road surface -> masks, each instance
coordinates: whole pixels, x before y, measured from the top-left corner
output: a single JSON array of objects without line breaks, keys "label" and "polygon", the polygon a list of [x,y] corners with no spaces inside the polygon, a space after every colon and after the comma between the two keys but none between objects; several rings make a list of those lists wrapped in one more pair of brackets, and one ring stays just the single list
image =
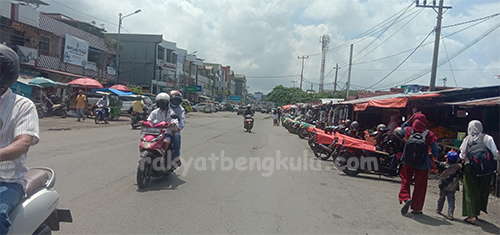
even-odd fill
[{"label": "road surface", "polygon": [[273,126],[269,115],[256,114],[255,126],[251,133],[244,132],[242,117],[232,113],[225,112],[212,114],[190,114],[182,134],[182,149],[183,165],[173,175],[154,180],[145,190],[138,190],[136,183],[136,170],[138,163],[138,144],[139,130],[131,130],[130,125],[115,125],[96,128],[80,128],[68,131],[42,131],[40,144],[30,149],[27,166],[45,166],[53,168],[57,174],[56,190],[61,194],[59,208],[70,208],[74,219],[73,224],[62,224],[59,234],[155,234],[159,233],[190,234],[231,234],[319,234],[498,234],[500,221],[498,200],[490,202],[488,215],[483,216],[477,227],[461,222],[461,200],[457,199],[455,216],[458,220],[450,221],[434,212],[437,198],[436,190],[429,189],[423,215],[401,215],[397,196],[400,185],[399,177],[390,178],[364,174],[352,178],[335,169],[331,161],[317,161],[305,142],[281,127]]}]

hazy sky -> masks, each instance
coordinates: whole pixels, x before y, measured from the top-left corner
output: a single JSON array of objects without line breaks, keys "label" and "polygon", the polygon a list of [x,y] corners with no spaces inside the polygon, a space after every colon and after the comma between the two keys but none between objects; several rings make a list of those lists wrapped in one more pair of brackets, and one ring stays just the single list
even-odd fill
[{"label": "hazy sky", "polygon": [[[161,34],[165,40],[176,42],[178,47],[197,52],[197,56],[208,62],[230,65],[236,73],[246,74],[250,91],[270,92],[275,85],[293,86],[291,80],[299,80],[300,76],[280,77],[287,75],[299,75],[301,63],[297,56],[310,55],[304,65],[304,78],[313,83],[313,89],[318,90],[321,56],[320,37],[326,34],[330,36],[329,51],[326,56],[325,89],[333,90],[335,63],[339,63],[339,88],[343,88],[347,79],[349,44],[354,42],[354,53],[351,83],[353,89],[385,90],[404,83],[429,85],[430,72],[415,80],[407,82],[431,67],[434,35],[430,35],[421,47],[393,73],[377,85],[371,86],[386,76],[404,60],[414,48],[422,42],[435,26],[437,14],[430,8],[418,8],[408,0],[190,0],[186,1],[180,0],[43,0],[51,6],[39,7],[40,11],[59,12],[81,21],[96,21],[97,25],[103,24],[108,32],[117,32],[118,13],[129,14],[140,8],[142,13],[125,18],[122,25],[122,33]],[[494,76],[500,74],[500,29],[497,29],[451,60],[451,68],[449,63],[444,63],[438,70],[436,86],[443,85],[442,78],[447,77],[447,86],[473,87],[477,86],[500,85],[500,79]],[[444,13],[442,25],[446,26],[500,13],[500,0],[444,0],[445,4],[454,7]],[[445,59],[458,53],[484,33],[500,24],[500,15],[441,40],[439,59]],[[479,22],[444,28],[441,35],[446,36]],[[363,37],[358,36],[386,21],[380,27]],[[304,80],[303,89],[310,89],[310,83]],[[411,50],[383,60],[378,60],[407,50]]]}]

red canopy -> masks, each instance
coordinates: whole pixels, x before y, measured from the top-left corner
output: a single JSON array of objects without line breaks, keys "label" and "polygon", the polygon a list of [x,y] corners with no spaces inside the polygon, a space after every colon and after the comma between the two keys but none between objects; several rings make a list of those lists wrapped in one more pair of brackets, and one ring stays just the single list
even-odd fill
[{"label": "red canopy", "polygon": [[131,92],[131,89],[124,85],[118,84],[116,85],[114,85],[109,88],[114,89],[121,91],[127,92]]},{"label": "red canopy", "polygon": [[401,97],[391,98],[379,100],[371,100],[367,102],[362,103],[354,104],[354,111],[363,111],[367,109],[365,108],[372,106],[372,107],[389,108],[405,108],[407,104],[408,100],[425,99],[430,99],[438,96],[441,94],[435,93],[429,93],[431,94],[413,95],[414,96]]},{"label": "red canopy", "polygon": [[291,105],[292,104],[283,106],[283,110],[284,108],[285,110],[290,109]]},{"label": "red canopy", "polygon": [[73,85],[79,85],[89,87],[87,88],[100,89],[104,87],[96,80],[91,78],[78,78],[68,83],[68,84]]},{"label": "red canopy", "polygon": [[323,130],[311,127],[309,127],[308,130],[311,131],[315,130],[316,132],[317,139],[318,143],[328,145],[332,143],[337,139],[336,144],[344,146],[350,148],[355,148],[375,152],[376,150],[375,146],[371,143],[364,140],[359,139],[355,138],[335,132],[334,134],[326,134]]}]

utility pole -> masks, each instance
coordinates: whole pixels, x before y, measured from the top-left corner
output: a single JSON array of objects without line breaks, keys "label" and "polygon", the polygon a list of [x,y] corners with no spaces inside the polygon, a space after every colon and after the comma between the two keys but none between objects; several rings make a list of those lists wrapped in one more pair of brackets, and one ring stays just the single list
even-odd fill
[{"label": "utility pole", "polygon": [[336,68],[335,76],[334,91],[335,92],[336,91],[337,83],[337,79],[338,69],[340,69],[340,67],[338,67],[338,63],[336,63],[336,65],[335,70]]},{"label": "utility pole", "polygon": [[295,87],[295,83],[299,82],[297,81],[293,80],[291,81],[293,85],[293,89]]},{"label": "utility pole", "polygon": [[350,49],[350,54],[349,65],[348,76],[348,80],[346,86],[346,101],[350,100],[349,99],[349,94],[350,84],[351,76],[352,60],[353,48],[353,44],[351,44]]},{"label": "utility pole", "polygon": [[309,58],[309,56],[301,56],[303,57],[298,57],[298,59],[302,59],[302,64],[301,75],[300,86],[301,91],[302,89],[303,73],[304,67],[304,60]]},{"label": "utility pole", "polygon": [[311,85],[311,89],[309,90],[313,90],[313,83],[309,84]]},{"label": "utility pole", "polygon": [[429,91],[434,91],[435,89],[435,85],[437,73],[437,67],[439,48],[440,35],[441,27],[441,23],[442,19],[443,9],[450,9],[453,7],[449,6],[443,6],[444,2],[444,0],[439,0],[439,6],[436,6],[436,0],[432,1],[432,6],[431,4],[427,5],[427,1],[425,0],[424,0],[422,5],[420,5],[418,0],[416,2],[416,7],[432,8],[436,11],[436,7],[438,8],[437,13],[438,14],[437,19],[437,23],[435,29],[435,34],[434,49],[432,65],[431,76]]},{"label": "utility pole", "polygon": [[330,37],[328,35],[324,35],[321,37],[322,49],[322,56],[320,72],[320,77],[319,92],[323,92],[324,86],[324,80],[325,66],[326,54],[328,50],[328,45],[330,41]]}]

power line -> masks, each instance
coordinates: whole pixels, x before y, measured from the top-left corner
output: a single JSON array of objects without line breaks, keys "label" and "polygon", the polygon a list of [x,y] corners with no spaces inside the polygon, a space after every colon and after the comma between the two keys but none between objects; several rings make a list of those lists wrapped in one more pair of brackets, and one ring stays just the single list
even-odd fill
[{"label": "power line", "polygon": [[497,16],[500,15],[500,13],[495,13],[497,14],[494,14],[484,17],[468,21],[455,24],[441,27],[442,28],[446,28],[453,27],[465,24],[471,23],[477,21],[479,21],[485,19],[489,19]]},{"label": "power line", "polygon": [[278,78],[295,77],[300,77],[300,73],[299,75],[268,75],[258,76],[248,75],[244,77],[248,78]]},{"label": "power line", "polygon": [[[500,27],[500,23],[499,23],[488,30],[477,38],[465,45],[454,53],[448,58],[445,60],[443,60],[438,63],[438,67],[442,66],[445,63],[453,59],[479,41]],[[426,68],[428,69],[423,70],[419,73],[416,74],[412,76],[410,76],[410,79],[406,80],[403,82],[401,82],[389,87],[384,88],[388,88],[414,81],[415,80],[421,77],[430,72],[431,68]]]},{"label": "power line", "polygon": [[371,88],[376,85],[383,81],[384,80],[388,77],[400,67],[405,61],[411,57],[414,53],[427,39],[434,31],[434,29],[429,32],[429,33],[424,39],[409,55],[398,65],[388,74],[378,81],[370,86],[365,89],[367,89]]},{"label": "power line", "polygon": [[440,39],[442,40],[446,55],[448,60],[448,64],[449,64],[452,75],[453,78],[455,83],[456,87],[458,87],[457,83],[453,70],[450,59],[449,58],[449,57],[445,43],[445,42],[444,38]]}]

